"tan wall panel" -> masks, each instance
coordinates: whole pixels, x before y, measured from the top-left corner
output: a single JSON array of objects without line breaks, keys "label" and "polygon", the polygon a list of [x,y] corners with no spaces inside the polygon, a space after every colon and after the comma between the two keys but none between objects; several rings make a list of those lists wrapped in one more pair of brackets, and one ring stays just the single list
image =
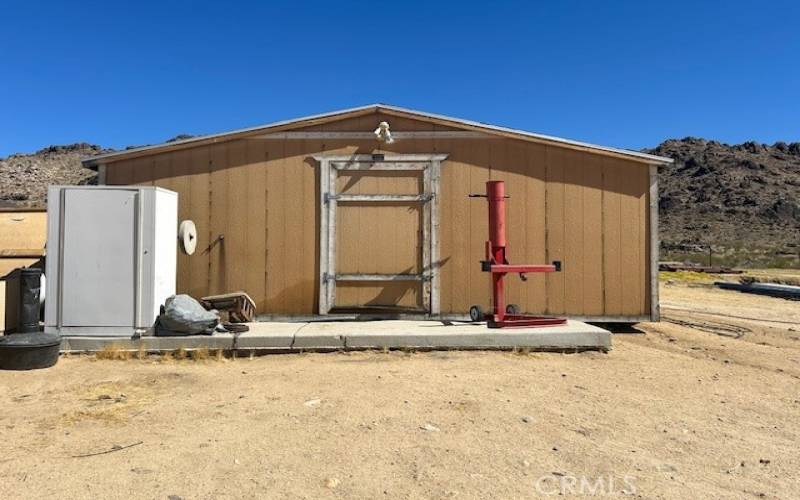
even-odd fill
[{"label": "tan wall panel", "polygon": [[228,196],[227,209],[226,236],[224,241],[227,271],[224,287],[225,291],[246,291],[247,276],[250,271],[247,265],[247,250],[249,243],[249,235],[251,228],[250,213],[246,195],[248,186],[250,182],[247,153],[247,141],[235,141],[228,144],[228,166],[226,170],[228,186],[227,191]]},{"label": "tan wall panel", "polygon": [[582,218],[581,222],[583,242],[582,252],[583,262],[583,304],[582,315],[602,315],[604,311],[603,245],[602,178],[603,171],[601,158],[595,155],[582,154]]},{"label": "tan wall panel", "polygon": [[[195,223],[198,235],[198,241],[196,253],[188,258],[191,271],[184,282],[178,281],[178,292],[187,293],[194,297],[201,297],[210,293],[209,286],[210,254],[209,246],[211,242],[210,211],[210,160],[208,147],[202,147],[189,150],[189,168],[190,174],[188,190],[189,188],[190,217]],[[179,205],[181,199],[179,195]]]},{"label": "tan wall panel", "polygon": [[422,192],[423,177],[421,171],[370,171],[342,170],[338,173],[336,186],[338,194],[418,194]]},{"label": "tan wall panel", "polygon": [[435,146],[436,152],[447,152],[448,158],[441,166],[439,243],[440,243],[439,262],[440,284],[441,291],[440,306],[443,311],[468,310],[468,288],[466,284],[469,279],[469,253],[465,248],[469,239],[469,205],[472,200],[467,197],[469,193],[469,178],[471,165],[463,162],[463,151],[455,147],[452,140],[437,140]]},{"label": "tan wall panel", "polygon": [[229,195],[229,151],[230,143],[222,143],[209,146],[209,197],[210,219],[208,240],[211,247],[208,251],[209,259],[209,294],[227,293],[227,277],[231,270],[232,256],[228,255],[228,245],[224,238],[230,237],[228,213]]},{"label": "tan wall panel", "polygon": [[266,169],[268,157],[265,141],[246,141],[246,162],[248,183],[246,187],[246,210],[248,215],[247,242],[244,258],[246,270],[244,289],[256,303],[257,310],[261,311],[265,310],[267,273],[266,267],[268,248],[267,243],[267,202]]},{"label": "tan wall panel", "polygon": [[363,306],[372,307],[384,307],[394,309],[399,307],[419,310],[423,309],[419,283],[410,282],[396,282],[379,284],[368,282],[343,282],[337,285],[337,291],[335,303],[336,308],[343,309]]},{"label": "tan wall panel", "polygon": [[563,262],[563,271],[556,273],[547,273],[546,278],[547,312],[551,314],[563,314],[566,310],[565,302],[566,286],[566,275],[570,272],[569,268],[573,266],[573,262],[567,262],[565,226],[566,222],[565,201],[565,167],[568,161],[567,151],[559,148],[547,147],[546,200],[546,250],[548,262],[559,260]]},{"label": "tan wall panel", "polygon": [[[485,259],[485,242],[488,237],[488,220],[487,209],[485,200],[478,198],[466,198],[468,202],[467,209],[467,225],[469,238],[461,241],[460,248],[467,253],[465,275],[467,279],[463,284],[467,291],[467,303],[471,305],[482,305],[485,309],[491,305],[490,275],[481,271],[480,266],[480,261]],[[472,165],[468,170],[467,193],[485,193],[485,184],[490,178],[490,170],[484,166],[489,165],[490,147],[487,141],[468,141],[462,145],[456,145],[466,149],[468,156],[464,159]],[[464,193],[452,193],[460,197]]]},{"label": "tan wall panel", "polygon": [[390,130],[397,131],[442,130],[457,130],[455,128],[402,117],[391,116],[383,113],[372,113],[368,114],[327,123],[296,129],[299,131],[348,131],[371,132],[375,130],[380,122],[384,121],[388,122],[390,126]]},{"label": "tan wall panel", "polygon": [[604,293],[604,314],[614,316],[622,314],[623,308],[622,304],[623,276],[622,248],[623,242],[622,231],[623,227],[621,206],[623,195],[621,191],[623,181],[622,176],[624,172],[614,166],[613,162],[608,159],[603,159],[603,231]]},{"label": "tan wall panel", "polygon": [[[515,234],[514,237],[524,239],[525,243],[525,263],[540,264],[549,264],[545,245],[546,237],[546,189],[547,155],[545,146],[529,143],[524,146],[525,150],[524,163],[520,162],[521,170],[518,175],[517,180],[525,179],[525,219],[522,234]],[[526,284],[527,299],[522,310],[539,313],[546,310],[546,275],[541,273],[528,274],[528,280]]]},{"label": "tan wall panel", "polygon": [[586,287],[584,259],[585,246],[584,237],[584,209],[583,205],[584,175],[583,157],[581,153],[568,150],[564,150],[563,156],[564,208],[563,232],[564,236],[563,259],[564,290],[564,312],[568,314],[582,314],[584,310],[584,295]]},{"label": "tan wall panel", "polygon": [[[489,274],[479,271],[487,235],[487,201],[467,198],[468,193],[483,193],[489,178],[507,180],[509,257],[512,263],[544,263],[562,259],[565,272],[530,276],[524,284],[515,276],[508,276],[508,301],[520,304],[525,311],[595,315],[649,315],[648,288],[647,167],[636,163],[514,140],[414,139],[383,145],[370,141],[316,139],[303,141],[249,140],[227,143],[108,165],[108,184],[154,183],[179,192],[180,218],[193,218],[201,235],[196,255],[179,257],[178,288],[195,296],[237,289],[248,291],[263,314],[311,314],[316,312],[318,291],[318,175],[313,153],[366,154],[379,152],[418,153],[442,152],[450,155],[442,165],[440,241],[441,311],[464,314],[472,303],[490,307]],[[339,227],[340,251],[359,256],[357,268],[395,271],[393,265],[407,256],[356,248],[360,241],[392,241],[395,219],[364,211]],[[406,284],[355,284],[340,288],[337,304],[376,303],[390,296],[405,306],[420,301],[419,287],[401,290]],[[340,180],[340,188],[350,193],[408,194],[416,178],[382,175]],[[314,128],[322,130],[371,130],[383,117],[372,114]],[[438,130],[446,128],[412,120],[387,117],[394,130]],[[225,234],[225,242],[203,253],[218,234]]]},{"label": "tan wall panel", "polygon": [[16,269],[20,268],[31,267],[42,259],[40,258],[18,258],[0,258],[0,278],[4,277],[8,274]]},{"label": "tan wall panel", "polygon": [[26,251],[36,251],[38,255],[43,253],[45,245],[47,229],[47,212],[14,212],[0,212],[0,254],[4,251],[13,253],[21,250]]},{"label": "tan wall panel", "polygon": [[355,273],[378,274],[415,274],[420,273],[421,224],[422,212],[418,204],[385,204],[341,203],[337,208],[337,235],[337,273],[350,274]]}]

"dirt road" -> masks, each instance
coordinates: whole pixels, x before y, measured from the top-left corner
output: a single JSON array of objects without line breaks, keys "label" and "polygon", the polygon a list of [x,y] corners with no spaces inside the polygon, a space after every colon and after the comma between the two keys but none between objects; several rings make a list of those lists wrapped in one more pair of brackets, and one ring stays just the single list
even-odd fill
[{"label": "dirt road", "polygon": [[[676,284],[661,287],[666,322],[640,325],[640,332],[615,335],[613,352],[575,354],[474,352],[301,354],[230,360],[182,361],[157,359],[117,361],[80,357],[63,358],[54,369],[35,372],[0,372],[0,498],[460,498],[533,498],[630,493],[639,498],[797,498],[800,494],[800,330],[800,303]],[[728,318],[730,314],[781,321],[786,323]],[[704,309],[708,315],[677,309]]]}]

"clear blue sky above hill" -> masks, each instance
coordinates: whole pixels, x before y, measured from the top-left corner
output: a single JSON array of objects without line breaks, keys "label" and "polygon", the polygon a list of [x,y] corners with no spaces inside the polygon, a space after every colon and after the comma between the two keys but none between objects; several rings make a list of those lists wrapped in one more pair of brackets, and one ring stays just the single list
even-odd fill
[{"label": "clear blue sky above hill", "polygon": [[0,155],[32,151],[47,145],[86,141],[112,147],[161,142],[179,133],[211,133],[376,102],[380,102],[612,146],[636,149],[655,145],[667,138],[694,135],[734,143],[752,139],[763,142],[800,141],[800,2],[693,1],[639,2],[475,2],[457,1],[290,2],[148,1],[126,2],[3,2],[0,41]]}]

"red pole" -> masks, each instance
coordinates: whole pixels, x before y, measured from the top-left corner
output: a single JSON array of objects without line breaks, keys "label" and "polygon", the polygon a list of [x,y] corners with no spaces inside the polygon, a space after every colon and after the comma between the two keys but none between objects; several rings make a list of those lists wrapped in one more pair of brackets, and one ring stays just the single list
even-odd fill
[{"label": "red pole", "polygon": [[[494,264],[506,264],[506,240],[505,227],[506,223],[505,216],[505,196],[504,181],[486,181],[486,193],[488,202],[489,224],[490,258]],[[492,273],[493,289],[493,311],[495,321],[503,321],[505,315],[504,292],[504,285],[503,280],[505,273]]]},{"label": "red pole", "polygon": [[[505,196],[504,181],[488,181],[486,184],[486,192],[489,205],[489,240],[492,241],[494,247],[506,247],[505,224]],[[504,262],[497,262],[500,264],[506,263]]]}]

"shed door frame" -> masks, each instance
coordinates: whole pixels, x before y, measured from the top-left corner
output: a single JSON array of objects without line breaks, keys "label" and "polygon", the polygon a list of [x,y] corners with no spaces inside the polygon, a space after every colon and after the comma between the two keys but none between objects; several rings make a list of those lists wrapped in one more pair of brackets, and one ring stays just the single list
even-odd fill
[{"label": "shed door frame", "polygon": [[[351,281],[378,281],[407,280],[422,281],[423,303],[429,316],[440,315],[439,254],[438,236],[439,226],[439,203],[441,162],[447,158],[447,154],[358,154],[354,155],[318,155],[313,157],[320,163],[320,191],[319,195],[320,211],[319,239],[320,249],[319,272],[319,315],[327,315],[335,303],[336,281],[344,279]],[[358,201],[387,202],[406,201],[423,203],[423,222],[422,273],[417,275],[379,275],[375,274],[343,275],[336,274],[336,210],[338,201]],[[423,170],[423,193],[416,195],[349,195],[336,193],[336,179],[340,170],[405,171]]]}]

